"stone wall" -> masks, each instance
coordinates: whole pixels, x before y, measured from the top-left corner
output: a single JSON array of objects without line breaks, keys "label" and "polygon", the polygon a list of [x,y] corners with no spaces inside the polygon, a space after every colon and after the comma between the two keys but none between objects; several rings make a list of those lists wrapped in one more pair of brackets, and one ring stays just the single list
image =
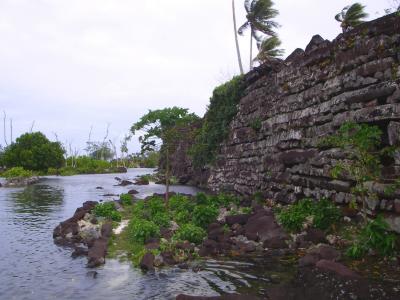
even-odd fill
[{"label": "stone wall", "polygon": [[[384,131],[383,143],[386,145],[399,143],[400,136],[400,16],[391,15],[363,24],[350,32],[340,35],[331,42],[315,35],[305,50],[297,49],[285,61],[275,62],[272,67],[264,66],[249,73],[246,77],[248,84],[245,97],[239,103],[239,112],[231,124],[230,135],[222,146],[215,166],[211,168],[207,186],[214,191],[231,191],[246,195],[261,191],[268,197],[287,203],[303,197],[328,197],[339,203],[348,203],[351,198],[350,190],[353,183],[349,180],[334,180],[330,174],[330,170],[344,155],[340,149],[330,149],[320,150],[317,146],[321,138],[332,134],[346,121],[364,122],[377,125]],[[389,198],[382,195],[382,199],[375,201],[369,201],[370,208],[400,213],[400,201],[395,197]],[[383,170],[386,176],[393,177],[400,176],[400,159],[388,163]]]}]

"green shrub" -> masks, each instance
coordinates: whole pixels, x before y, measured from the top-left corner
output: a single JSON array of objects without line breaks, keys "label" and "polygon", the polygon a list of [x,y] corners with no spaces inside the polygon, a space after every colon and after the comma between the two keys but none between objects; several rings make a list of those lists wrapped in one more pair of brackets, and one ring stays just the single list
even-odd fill
[{"label": "green shrub", "polygon": [[240,201],[240,200],[237,196],[221,193],[214,197],[211,196],[211,201],[209,201],[213,204],[216,203],[216,205],[221,206],[227,207],[231,205],[239,205]]},{"label": "green shrub", "polygon": [[189,211],[181,210],[183,211],[176,212],[174,215],[174,220],[179,224],[184,224],[190,222],[191,218],[191,215]]},{"label": "green shrub", "polygon": [[175,239],[184,240],[186,240],[192,243],[199,244],[201,243],[206,235],[206,231],[202,228],[189,223],[181,226],[178,230],[175,235]]},{"label": "green shrub", "polygon": [[168,213],[162,212],[157,212],[157,213],[153,215],[151,219],[154,223],[163,228],[168,228],[170,227],[170,223],[171,219]]},{"label": "green shrub", "polygon": [[314,227],[320,229],[324,230],[328,229],[331,225],[335,223],[339,220],[341,215],[340,211],[332,202],[325,198],[324,198],[314,204],[312,212],[313,218],[313,223]]},{"label": "green shrub", "polygon": [[32,133],[26,133],[17,138],[15,142],[6,147],[2,156],[2,161],[7,168],[14,167],[22,167],[27,170],[40,171],[46,172],[50,168],[60,168],[64,162],[64,150],[59,142],[51,142],[45,135],[40,132],[34,132]]},{"label": "green shrub", "polygon": [[286,229],[290,231],[300,231],[302,228],[304,223],[309,216],[313,221],[311,225],[316,228],[324,230],[329,228],[333,224],[340,218],[340,212],[338,208],[333,205],[330,201],[326,199],[322,199],[321,201],[317,202],[310,199],[303,199],[296,203],[285,208],[278,212],[277,216],[279,221],[284,227]]},{"label": "green shrub", "polygon": [[130,236],[134,242],[136,242],[144,244],[145,241],[150,238],[154,238],[159,236],[160,232],[159,228],[154,222],[142,219],[135,218],[130,221],[128,231],[129,229]]},{"label": "green shrub", "polygon": [[158,213],[166,212],[166,208],[165,203],[163,199],[159,197],[153,197],[146,201],[146,206],[149,210],[150,214],[153,216]]},{"label": "green shrub", "polygon": [[132,195],[128,194],[121,194],[120,197],[121,204],[124,206],[127,206],[132,205],[132,201],[133,199]]},{"label": "green shrub", "polygon": [[178,212],[189,210],[189,211],[193,210],[193,205],[187,196],[179,195],[181,194],[175,194],[177,195],[173,195],[169,200],[169,206],[170,210]]},{"label": "green shrub", "polygon": [[118,222],[120,222],[122,218],[121,214],[117,211],[116,211],[114,202],[104,202],[106,203],[101,203],[96,205],[93,210],[93,213],[98,217],[102,217]]},{"label": "green shrub", "polygon": [[140,200],[135,203],[132,210],[132,215],[137,218],[141,218],[145,219],[150,217],[150,213],[148,212],[146,208],[145,202],[144,200]]},{"label": "green shrub", "polygon": [[59,169],[53,168],[48,168],[47,173],[47,175],[58,175],[59,173]]},{"label": "green shrub", "polygon": [[209,203],[209,199],[205,193],[201,192],[200,192],[196,194],[196,201],[197,205],[208,205]]},{"label": "green shrub", "polygon": [[25,170],[24,168],[20,167],[14,167],[2,173],[2,176],[7,179],[18,178],[28,178],[34,176],[34,173],[31,171]]},{"label": "green shrub", "polygon": [[212,206],[202,205],[198,205],[200,206],[196,206],[193,212],[192,218],[192,222],[197,226],[204,228],[205,228],[211,223],[216,220],[216,219],[218,215],[218,209]]},{"label": "green shrub", "polygon": [[378,216],[375,220],[369,221],[365,227],[363,227],[352,246],[348,249],[346,253],[349,257],[354,258],[360,258],[367,254],[369,250],[373,250],[381,256],[391,256],[395,254],[396,248],[396,244],[397,236],[393,233],[389,233],[389,226],[382,216]]}]

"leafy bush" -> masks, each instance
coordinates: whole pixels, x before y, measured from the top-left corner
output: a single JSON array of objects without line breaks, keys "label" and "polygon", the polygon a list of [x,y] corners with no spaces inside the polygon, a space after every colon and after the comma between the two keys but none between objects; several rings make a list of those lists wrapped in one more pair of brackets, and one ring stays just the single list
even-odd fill
[{"label": "leafy bush", "polygon": [[145,201],[144,200],[140,200],[135,203],[132,210],[133,214],[134,217],[139,218],[143,218],[145,219],[150,217],[150,215],[149,213],[146,209]]},{"label": "leafy bush", "polygon": [[190,151],[193,158],[194,167],[200,168],[214,161],[216,152],[217,152],[219,146],[226,137],[229,131],[229,125],[233,118],[237,112],[237,105],[242,97],[245,88],[242,76],[238,76],[214,89],[207,111],[205,115],[203,124],[197,135],[195,142]]},{"label": "leafy bush", "polygon": [[367,254],[370,249],[376,251],[376,253],[382,256],[390,256],[394,254],[396,250],[396,240],[397,238],[395,234],[389,232],[389,227],[387,223],[382,216],[378,216],[375,220],[369,221],[366,226],[362,229],[357,238],[355,243],[348,249],[346,253],[349,257],[354,258],[360,258]]},{"label": "leafy bush", "polygon": [[196,201],[197,205],[208,205],[209,203],[209,199],[205,193],[201,192],[200,192],[196,194]]},{"label": "leafy bush", "polygon": [[145,241],[150,238],[158,237],[160,233],[159,227],[154,223],[154,222],[142,219],[136,218],[135,218],[130,221],[128,231],[129,229],[130,236],[134,242],[136,242],[144,244]]},{"label": "leafy bush", "polygon": [[192,222],[196,225],[200,227],[205,228],[217,218],[218,214],[218,210],[216,207],[203,205],[198,205],[200,206],[196,206],[193,212],[192,218]]},{"label": "leafy bush", "polygon": [[175,194],[177,195],[173,195],[169,200],[169,207],[172,211],[176,211],[177,212],[189,210],[189,211],[193,210],[193,204],[189,199],[187,196],[179,195],[181,194]]},{"label": "leafy bush", "polygon": [[192,243],[199,244],[201,243],[206,235],[206,231],[202,228],[189,223],[181,226],[176,233],[174,237],[177,239],[182,240],[186,240]]},{"label": "leafy bush", "polygon": [[163,228],[168,228],[170,227],[170,223],[171,219],[168,213],[162,212],[158,212],[152,216],[152,221],[159,226]]},{"label": "leafy bush", "polygon": [[120,222],[122,218],[121,214],[117,211],[116,211],[114,202],[104,202],[106,203],[101,203],[96,205],[93,210],[93,212],[96,216],[101,217],[102,217],[113,220],[113,221]]},{"label": "leafy bush", "polygon": [[20,167],[14,167],[2,173],[2,176],[7,179],[16,178],[28,178],[34,176],[34,173],[31,171],[25,170],[24,168]]},{"label": "leafy bush", "polygon": [[45,135],[40,132],[35,132],[33,133],[26,133],[17,138],[15,142],[5,148],[4,152],[2,155],[2,163],[4,163],[6,167],[22,167],[27,170],[40,171],[46,171],[50,168],[60,168],[64,161],[64,150],[59,142],[50,142]]},{"label": "leafy bush", "polygon": [[277,216],[279,221],[287,230],[292,231],[297,231],[301,230],[305,221],[309,218],[312,220],[312,226],[323,230],[327,229],[340,218],[340,212],[338,208],[333,205],[330,201],[326,199],[322,199],[321,201],[317,202],[310,199],[304,199],[294,204],[289,206],[283,209],[279,212]]},{"label": "leafy bush", "polygon": [[132,195],[128,194],[121,194],[120,196],[120,200],[123,206],[127,206],[132,205]]},{"label": "leafy bush", "polygon": [[146,202],[146,206],[149,210],[150,214],[153,216],[157,214],[158,213],[162,213],[166,212],[166,208],[165,203],[163,199],[159,197],[152,197]]},{"label": "leafy bush", "polygon": [[191,219],[191,215],[189,211],[182,210],[175,213],[174,216],[175,221],[179,224],[183,224],[188,223]]}]

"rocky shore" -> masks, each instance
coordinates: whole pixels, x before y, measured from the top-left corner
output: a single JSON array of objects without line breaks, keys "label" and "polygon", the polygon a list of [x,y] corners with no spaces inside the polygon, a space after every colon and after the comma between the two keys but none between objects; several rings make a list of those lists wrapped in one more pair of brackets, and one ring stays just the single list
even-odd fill
[{"label": "rocky shore", "polygon": [[53,234],[54,241],[57,245],[70,247],[74,249],[71,255],[72,257],[87,256],[88,260],[87,265],[89,267],[96,267],[105,263],[105,258],[107,254],[108,241],[112,233],[112,223],[108,221],[100,224],[97,218],[90,213],[97,203],[96,201],[88,201],[83,204],[83,206],[77,209],[72,217],[61,223],[54,229]]}]

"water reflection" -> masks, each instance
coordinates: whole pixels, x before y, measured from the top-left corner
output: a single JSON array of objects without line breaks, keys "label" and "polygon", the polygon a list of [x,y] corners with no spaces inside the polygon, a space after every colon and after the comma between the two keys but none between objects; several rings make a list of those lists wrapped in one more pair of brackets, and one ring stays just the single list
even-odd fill
[{"label": "water reflection", "polygon": [[17,214],[25,214],[28,216],[32,215],[33,216],[44,216],[54,211],[54,209],[59,207],[63,202],[64,196],[64,192],[63,188],[46,185],[33,185],[25,188],[21,190],[14,192],[9,195],[9,201],[12,202],[13,212]]}]

